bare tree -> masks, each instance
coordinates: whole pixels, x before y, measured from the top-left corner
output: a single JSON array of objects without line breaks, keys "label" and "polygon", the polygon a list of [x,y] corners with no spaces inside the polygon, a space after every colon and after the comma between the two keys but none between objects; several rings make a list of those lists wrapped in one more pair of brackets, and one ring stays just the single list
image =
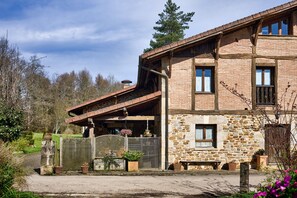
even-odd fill
[{"label": "bare tree", "polygon": [[[260,106],[253,108],[251,99],[250,99],[236,89],[226,84],[225,82],[221,81],[220,84],[234,95],[238,97],[242,102],[246,104],[249,109],[250,114],[257,120],[262,130],[262,132],[267,131],[266,135],[271,136],[264,139],[268,142],[268,149],[272,149],[273,155],[274,158],[279,170],[283,173],[283,171],[289,168],[296,169],[297,167],[297,149],[296,145],[297,121],[297,94],[296,90],[292,90],[292,88],[288,82],[288,84],[278,101],[275,101],[275,105],[273,106],[272,113],[268,110]],[[288,139],[284,138],[287,137]]]},{"label": "bare tree", "polygon": [[0,41],[0,98],[6,105],[21,108],[21,101],[22,79],[22,74],[26,67],[26,62],[20,57],[20,53],[16,47],[10,46],[8,40],[5,38],[1,38]]}]

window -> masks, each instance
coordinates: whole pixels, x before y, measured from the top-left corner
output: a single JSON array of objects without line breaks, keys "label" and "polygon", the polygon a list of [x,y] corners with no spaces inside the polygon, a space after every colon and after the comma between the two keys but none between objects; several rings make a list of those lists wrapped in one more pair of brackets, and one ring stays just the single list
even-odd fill
[{"label": "window", "polygon": [[274,68],[272,67],[257,67],[256,70],[256,101],[257,105],[273,105],[275,100],[275,96],[274,77]]},{"label": "window", "polygon": [[263,25],[262,30],[262,35],[289,35],[289,20],[286,18],[278,21],[276,21]]},{"label": "window", "polygon": [[213,67],[196,67],[196,92],[204,92],[213,93],[214,91],[214,82],[213,84],[214,78],[213,71]]},{"label": "window", "polygon": [[214,125],[196,125],[195,136],[195,147],[198,148],[215,148],[216,146],[216,126]]}]

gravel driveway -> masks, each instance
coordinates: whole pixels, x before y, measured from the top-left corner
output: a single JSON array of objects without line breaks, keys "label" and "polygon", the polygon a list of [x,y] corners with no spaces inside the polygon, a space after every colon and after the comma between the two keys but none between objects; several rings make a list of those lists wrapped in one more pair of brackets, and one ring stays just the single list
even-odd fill
[{"label": "gravel driveway", "polygon": [[[231,193],[237,191],[239,188],[239,173],[235,174],[221,175],[212,174],[206,175],[192,175],[182,174],[167,176],[85,176],[81,175],[71,176],[41,176],[37,174],[33,174],[27,178],[28,185],[27,190],[50,196],[67,197],[65,196],[78,197],[184,197],[188,198],[195,197],[214,197]],[[261,182],[266,177],[263,175],[252,174],[250,177],[250,183],[253,187]]]}]

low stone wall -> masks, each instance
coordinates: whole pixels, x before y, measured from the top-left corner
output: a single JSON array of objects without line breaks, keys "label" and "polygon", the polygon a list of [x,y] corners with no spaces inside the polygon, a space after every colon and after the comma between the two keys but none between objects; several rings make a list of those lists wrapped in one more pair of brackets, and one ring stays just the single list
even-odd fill
[{"label": "low stone wall", "polygon": [[[169,162],[172,163],[182,160],[210,161],[217,160],[222,162],[220,166],[233,160],[240,162],[250,162],[254,153],[260,148],[264,148],[264,138],[259,128],[258,122],[251,115],[201,115],[179,114],[169,116]],[[197,124],[215,124],[217,127],[217,144],[216,148],[195,148],[195,128]]]}]

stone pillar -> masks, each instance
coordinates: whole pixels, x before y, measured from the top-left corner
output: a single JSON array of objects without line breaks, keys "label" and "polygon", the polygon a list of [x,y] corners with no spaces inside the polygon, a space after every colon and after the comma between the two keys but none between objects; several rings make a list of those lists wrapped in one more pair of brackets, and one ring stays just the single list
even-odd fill
[{"label": "stone pillar", "polygon": [[41,159],[40,175],[49,175],[53,173],[54,160],[55,150],[55,146],[53,140],[52,142],[52,138],[51,133],[46,133],[42,142]]},{"label": "stone pillar", "polygon": [[249,192],[249,163],[247,162],[243,162],[245,163],[240,163],[240,191],[241,193],[245,193]]}]

